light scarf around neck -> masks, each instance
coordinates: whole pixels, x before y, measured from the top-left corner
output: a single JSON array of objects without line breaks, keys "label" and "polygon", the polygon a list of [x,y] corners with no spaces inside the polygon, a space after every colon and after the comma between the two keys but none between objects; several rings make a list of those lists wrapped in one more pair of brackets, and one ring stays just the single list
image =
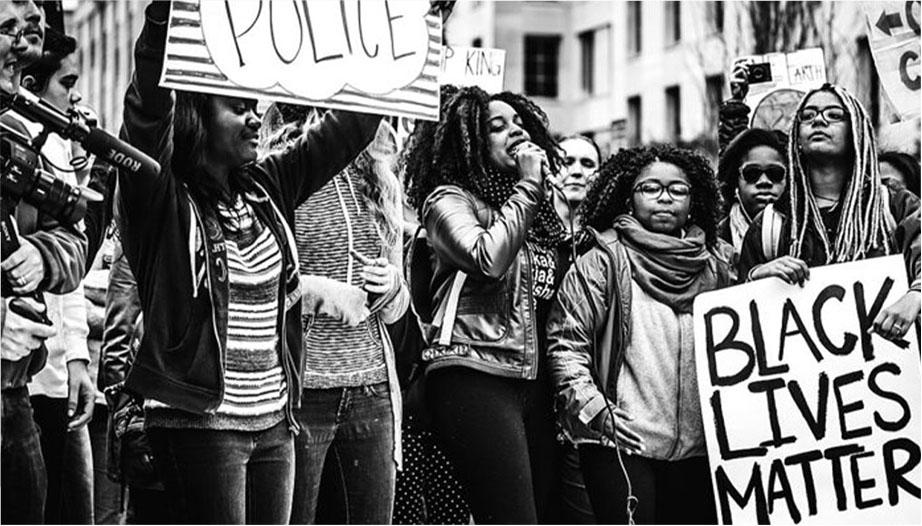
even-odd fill
[{"label": "light scarf around neck", "polygon": [[731,207],[729,215],[731,237],[732,243],[737,252],[741,250],[745,236],[750,226],[751,222],[742,206],[739,202],[735,202]]},{"label": "light scarf around neck", "polygon": [[649,231],[631,215],[623,214],[616,218],[613,226],[625,247],[631,266],[633,278],[644,291],[656,300],[671,307],[678,313],[691,313],[694,299],[699,293],[715,290],[719,284],[717,257],[707,249],[704,230],[695,225],[688,227],[685,236],[681,238]]}]

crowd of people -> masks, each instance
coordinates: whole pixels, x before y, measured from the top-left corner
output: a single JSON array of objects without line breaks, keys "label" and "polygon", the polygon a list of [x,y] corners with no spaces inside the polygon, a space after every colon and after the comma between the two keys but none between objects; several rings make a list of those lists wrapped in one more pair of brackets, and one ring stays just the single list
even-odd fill
[{"label": "crowd of people", "polygon": [[[275,103],[261,116],[253,99],[169,90],[158,85],[166,45],[169,2],[150,2],[136,43],[120,138],[158,162],[161,170],[145,177],[119,170],[7,107],[1,116],[4,132],[26,136],[41,153],[42,168],[67,183],[94,188],[103,196],[76,225],[61,221],[23,201],[2,208],[18,230],[19,248],[3,254],[2,385],[2,523],[445,524],[492,523],[717,523],[695,368],[693,301],[698,294],[768,277],[803,286],[813,267],[901,253],[910,287],[876,316],[871,330],[894,342],[920,327],[920,160],[903,152],[878,152],[874,127],[860,102],[843,88],[827,84],[803,95],[787,131],[748,127],[748,67],[738,62],[731,73],[731,98],[721,106],[717,171],[703,153],[666,143],[621,149],[607,158],[589,136],[558,137],[542,108],[521,94],[442,85],[438,122],[420,121],[402,145],[388,117]],[[6,95],[26,90],[74,118],[93,118],[80,104],[74,38],[45,25],[43,10],[31,0],[0,1],[0,87]]]}]

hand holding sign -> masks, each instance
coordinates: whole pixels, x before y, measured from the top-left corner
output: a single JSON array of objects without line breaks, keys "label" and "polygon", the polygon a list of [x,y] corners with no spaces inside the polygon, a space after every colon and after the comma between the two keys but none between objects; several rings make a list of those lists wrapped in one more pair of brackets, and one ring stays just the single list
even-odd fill
[{"label": "hand holding sign", "polygon": [[916,291],[910,291],[894,303],[882,310],[874,320],[871,330],[891,341],[898,342],[902,340],[920,314],[920,293]]},{"label": "hand holding sign", "polygon": [[426,22],[427,4],[420,2],[373,2],[358,0],[344,0],[340,2],[202,2],[200,6],[204,38],[215,64],[228,79],[245,88],[266,89],[277,84],[294,95],[315,99],[329,98],[348,84],[366,93],[384,94],[409,84],[419,76],[426,61],[426,54],[414,50],[426,47],[429,36]]}]

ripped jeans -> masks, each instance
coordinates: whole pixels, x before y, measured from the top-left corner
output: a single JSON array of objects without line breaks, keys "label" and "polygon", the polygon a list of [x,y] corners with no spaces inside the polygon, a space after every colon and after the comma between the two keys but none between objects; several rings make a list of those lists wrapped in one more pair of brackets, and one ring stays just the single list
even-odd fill
[{"label": "ripped jeans", "polygon": [[386,382],[375,385],[327,389],[304,389],[301,407],[295,413],[302,429],[295,441],[296,469],[291,524],[333,523],[354,524],[387,524],[391,522],[395,488],[396,468],[393,457],[394,432],[388,386]]}]

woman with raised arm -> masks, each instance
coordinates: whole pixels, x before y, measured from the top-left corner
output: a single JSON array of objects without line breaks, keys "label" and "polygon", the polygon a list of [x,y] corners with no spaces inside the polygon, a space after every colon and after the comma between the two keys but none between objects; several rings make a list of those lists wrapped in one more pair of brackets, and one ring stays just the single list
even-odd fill
[{"label": "woman with raised arm", "polygon": [[301,392],[302,337],[298,261],[292,230],[295,208],[346,166],[372,139],[380,118],[333,111],[285,150],[256,161],[260,118],[251,99],[169,91],[157,85],[163,64],[169,2],[153,2],[147,8],[145,22],[135,48],[135,71],[125,99],[123,138],[160,162],[162,169],[154,178],[119,175],[122,245],[137,280],[146,329],[135,361],[126,380],[127,389],[145,398],[146,426],[170,501],[175,505],[177,521],[199,523],[287,523],[291,512],[294,469],[294,434],[299,429],[294,414]]}]

